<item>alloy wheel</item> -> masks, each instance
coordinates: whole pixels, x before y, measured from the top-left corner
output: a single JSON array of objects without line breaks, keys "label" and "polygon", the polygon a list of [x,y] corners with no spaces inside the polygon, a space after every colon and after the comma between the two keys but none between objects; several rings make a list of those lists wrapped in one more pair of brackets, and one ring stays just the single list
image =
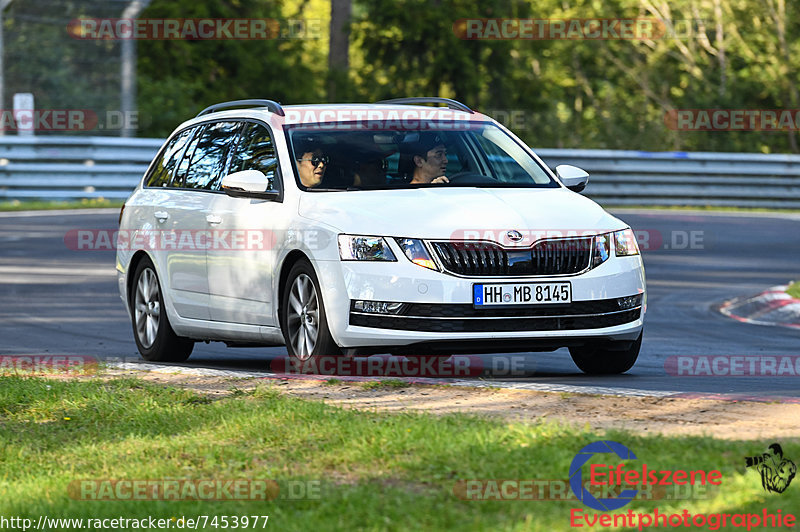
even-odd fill
[{"label": "alloy wheel", "polygon": [[291,287],[288,301],[289,305],[287,316],[289,338],[296,355],[301,360],[306,360],[310,358],[317,343],[319,332],[319,305],[313,281],[307,274],[301,273],[295,279]]},{"label": "alloy wheel", "polygon": [[156,340],[160,321],[160,310],[161,298],[157,279],[155,273],[149,268],[144,269],[139,277],[136,289],[134,307],[136,331],[139,340],[145,348],[150,348]]}]

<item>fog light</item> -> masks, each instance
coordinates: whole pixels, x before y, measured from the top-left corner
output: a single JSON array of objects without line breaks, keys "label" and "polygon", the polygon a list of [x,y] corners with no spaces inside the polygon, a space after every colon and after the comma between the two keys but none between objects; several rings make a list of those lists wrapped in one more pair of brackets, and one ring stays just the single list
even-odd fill
[{"label": "fog light", "polygon": [[392,302],[366,301],[359,300],[354,302],[354,310],[367,313],[384,314],[398,314],[403,305],[403,303]]},{"label": "fog light", "polygon": [[642,298],[641,294],[636,294],[638,295],[622,297],[617,299],[619,307],[622,310],[635,308],[641,304],[641,300]]}]

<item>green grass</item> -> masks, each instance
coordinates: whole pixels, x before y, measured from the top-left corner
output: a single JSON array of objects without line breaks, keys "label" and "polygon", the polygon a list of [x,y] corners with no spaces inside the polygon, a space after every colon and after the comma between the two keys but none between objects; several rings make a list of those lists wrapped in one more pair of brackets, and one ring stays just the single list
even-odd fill
[{"label": "green grass", "polygon": [[[721,469],[724,480],[719,492],[702,500],[635,501],[618,512],[658,509],[662,511],[725,512],[795,511],[800,505],[800,486],[791,485],[783,495],[764,494],[756,472],[743,473],[743,456],[760,453],[771,442],[728,442],[705,438],[637,436],[623,432],[597,433],[551,422],[513,423],[462,414],[438,416],[409,412],[393,414],[350,410],[282,395],[268,385],[213,401],[186,390],[154,385],[132,379],[100,380],[0,377],[0,515],[37,518],[41,515],[89,518],[269,515],[269,527],[284,530],[569,530],[570,509],[592,510],[575,501],[468,501],[453,495],[459,479],[567,479],[571,460],[579,449],[594,440],[609,439],[625,443],[640,458],[629,467],[644,463],[660,469]],[[288,485],[317,486],[319,496],[300,500],[248,501],[89,501],[68,493],[69,483],[89,479],[166,479],[274,479],[283,491]],[[796,461],[800,458],[800,441],[782,439],[785,454]]]},{"label": "green grass", "polygon": [[6,211],[45,210],[68,209],[103,208],[121,208],[124,202],[121,200],[111,200],[100,198],[96,199],[85,199],[73,201],[22,201],[18,200],[4,201],[0,201],[0,212]]},{"label": "green grass", "polygon": [[795,281],[797,282],[794,282],[790,285],[789,286],[786,291],[792,297],[800,299],[800,281]]},{"label": "green grass", "polygon": [[398,379],[386,379],[380,380],[370,381],[366,382],[361,385],[363,389],[370,390],[393,389],[401,388],[405,388],[411,386],[411,384],[405,381]]}]

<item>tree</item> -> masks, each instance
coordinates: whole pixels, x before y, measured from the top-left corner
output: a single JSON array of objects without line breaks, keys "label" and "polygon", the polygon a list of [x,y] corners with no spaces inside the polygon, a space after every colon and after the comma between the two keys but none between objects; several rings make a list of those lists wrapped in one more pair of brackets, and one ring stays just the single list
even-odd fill
[{"label": "tree", "polygon": [[338,88],[346,83],[349,66],[349,42],[350,34],[349,27],[352,7],[351,0],[331,0],[330,34],[328,62],[328,97],[330,101],[337,101],[337,92],[341,92]]},{"label": "tree", "polygon": [[245,5],[221,0],[212,0],[201,3],[190,0],[154,0],[140,18],[158,18],[271,19],[277,21],[281,31],[275,38],[266,40],[147,40],[139,42],[139,107],[143,122],[147,124],[140,134],[151,136],[165,136],[176,126],[208,105],[221,101],[258,97],[274,99],[286,103],[300,103],[319,99],[322,88],[319,77],[304,59],[303,40],[284,38],[287,21],[283,16],[280,4],[267,0],[252,0]]}]

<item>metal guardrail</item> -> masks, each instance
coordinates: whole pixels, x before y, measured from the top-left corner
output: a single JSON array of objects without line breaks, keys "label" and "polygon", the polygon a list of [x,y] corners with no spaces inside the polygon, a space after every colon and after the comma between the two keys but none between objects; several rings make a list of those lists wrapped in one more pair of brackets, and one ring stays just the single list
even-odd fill
[{"label": "metal guardrail", "polygon": [[690,152],[656,152],[601,150],[568,150],[542,149],[536,151],[552,169],[561,164],[571,164],[585,169],[590,175],[585,194],[600,203],[608,205],[717,206],[772,208],[800,208],[800,155]]},{"label": "metal guardrail", "polygon": [[149,164],[163,143],[163,139],[131,139],[103,137],[76,137],[54,136],[22,137],[6,136],[0,138],[0,200],[22,199],[67,200],[89,198],[124,199],[128,197],[145,172]]},{"label": "metal guardrail", "polygon": [[[553,168],[559,164],[573,164],[591,173],[586,195],[605,205],[662,205],[762,207],[771,208],[800,208],[800,156],[726,153],[538,149],[537,153]],[[138,182],[164,140],[158,139],[131,139],[100,137],[39,136],[30,138],[8,136],[0,138],[0,199],[69,199],[92,198],[125,199]]]}]

